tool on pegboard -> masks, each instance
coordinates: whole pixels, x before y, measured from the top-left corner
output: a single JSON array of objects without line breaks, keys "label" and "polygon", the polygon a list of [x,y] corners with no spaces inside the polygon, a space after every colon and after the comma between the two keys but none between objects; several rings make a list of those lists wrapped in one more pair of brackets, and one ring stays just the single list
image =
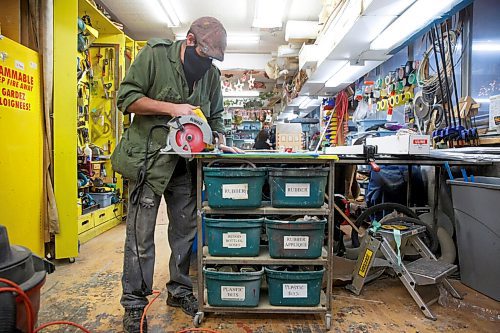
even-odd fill
[{"label": "tool on pegboard", "polygon": [[109,48],[108,50],[107,48],[108,55],[107,53],[108,63],[108,80],[109,80],[113,79],[114,75],[113,70],[114,52],[114,50],[113,48]]}]

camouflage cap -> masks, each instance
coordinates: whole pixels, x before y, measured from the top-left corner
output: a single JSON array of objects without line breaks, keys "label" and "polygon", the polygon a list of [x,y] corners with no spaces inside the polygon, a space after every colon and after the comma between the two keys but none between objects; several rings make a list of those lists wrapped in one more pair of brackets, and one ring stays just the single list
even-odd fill
[{"label": "camouflage cap", "polygon": [[227,34],[225,29],[220,21],[213,17],[207,17],[209,16],[199,18],[193,22],[190,28],[190,32],[192,32],[196,39],[197,43],[200,47],[203,53],[212,58],[223,61],[227,42]]}]

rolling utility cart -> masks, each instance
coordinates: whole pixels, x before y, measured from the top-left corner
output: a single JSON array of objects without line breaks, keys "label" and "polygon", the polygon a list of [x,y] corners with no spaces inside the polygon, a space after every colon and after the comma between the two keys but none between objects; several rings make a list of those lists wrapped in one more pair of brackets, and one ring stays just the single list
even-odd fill
[{"label": "rolling utility cart", "polygon": [[[327,330],[331,328],[332,310],[331,298],[332,288],[333,205],[334,191],[334,156],[324,159],[305,154],[258,154],[248,153],[226,156],[222,160],[205,156],[198,157],[197,170],[197,213],[198,289],[199,311],[194,318],[194,325],[199,326],[207,312],[228,313],[273,313],[318,314],[324,315]],[[262,201],[262,186],[267,176],[269,180],[271,201]],[[240,271],[218,271],[212,267],[242,267]],[[265,227],[269,245],[262,245],[260,234]],[[311,221],[295,219],[306,215],[316,217]],[[280,217],[292,216],[293,221],[280,221]],[[302,178],[298,173],[297,168],[309,174]],[[202,185],[205,184],[206,196],[202,202]],[[262,288],[261,283],[265,275],[268,287]],[[297,167],[279,168],[284,164]],[[251,167],[239,167],[246,162]],[[204,237],[208,242],[206,247],[203,243]],[[326,292],[321,289],[326,282]],[[325,231],[328,236],[324,242]],[[279,270],[286,266],[288,270]],[[325,204],[325,193],[328,199]]]}]

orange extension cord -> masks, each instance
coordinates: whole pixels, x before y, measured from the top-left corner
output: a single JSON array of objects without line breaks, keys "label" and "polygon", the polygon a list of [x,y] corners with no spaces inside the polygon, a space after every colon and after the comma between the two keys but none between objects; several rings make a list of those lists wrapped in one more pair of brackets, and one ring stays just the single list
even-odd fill
[{"label": "orange extension cord", "polygon": [[0,278],[0,282],[5,284],[10,287],[0,287],[0,292],[15,292],[21,297],[25,307],[26,311],[27,320],[28,326],[28,333],[38,333],[43,329],[49,326],[60,325],[68,325],[73,326],[78,328],[82,331],[86,333],[92,333],[80,325],[69,321],[55,321],[46,323],[35,329],[34,328],[34,312],[32,304],[29,298],[23,290],[15,283],[11,281],[6,279]]},{"label": "orange extension cord", "polygon": [[[66,325],[75,327],[86,333],[92,333],[88,330],[80,325],[70,321],[53,321],[40,325],[38,328],[34,329],[34,318],[35,316],[32,304],[29,298],[19,285],[9,280],[0,277],[0,283],[4,283],[10,287],[0,287],[0,293],[5,292],[10,292],[17,293],[21,297],[26,310],[27,321],[28,325],[28,333],[37,333],[50,326],[61,325]],[[153,291],[154,298],[147,305],[141,318],[140,327],[140,332],[143,333],[143,326],[146,315],[150,307],[157,299],[161,293],[160,291]],[[218,331],[202,328],[189,328],[176,332],[179,333],[196,332],[219,333]]]}]

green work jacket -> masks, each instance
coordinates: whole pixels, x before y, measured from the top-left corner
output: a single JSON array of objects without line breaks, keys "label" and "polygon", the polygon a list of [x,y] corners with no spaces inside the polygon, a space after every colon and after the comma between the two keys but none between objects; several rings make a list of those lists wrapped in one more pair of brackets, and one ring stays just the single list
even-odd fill
[{"label": "green work jacket", "polygon": [[[144,97],[162,101],[181,104],[186,103],[196,106],[200,106],[212,130],[220,133],[224,132],[222,116],[223,108],[223,102],[220,84],[220,71],[214,66],[196,83],[193,92],[189,96],[189,90],[180,57],[180,53],[182,41],[175,42],[161,39],[150,39],[145,47],[140,51],[121,84],[117,96],[117,106],[125,115],[129,106],[137,100]],[[135,115],[131,125],[124,133],[111,158],[113,169],[127,178],[137,180],[139,168],[144,164],[148,134],[153,126],[167,123],[172,118],[168,116]],[[163,194],[170,179],[179,158],[177,154],[159,154],[160,149],[166,146],[167,131],[160,128],[153,131],[148,151],[149,157],[146,182],[157,195]]]}]

